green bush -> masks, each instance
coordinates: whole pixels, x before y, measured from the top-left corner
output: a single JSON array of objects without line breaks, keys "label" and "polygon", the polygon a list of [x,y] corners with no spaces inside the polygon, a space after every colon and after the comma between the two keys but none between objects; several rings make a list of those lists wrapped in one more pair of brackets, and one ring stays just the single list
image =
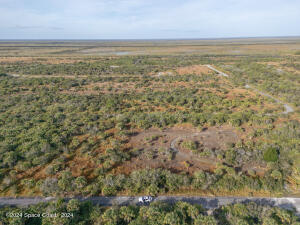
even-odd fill
[{"label": "green bush", "polygon": [[[174,204],[168,204],[160,202],[152,202],[148,207],[135,205],[125,206],[117,206],[103,207],[94,205],[90,202],[83,202],[73,199],[68,202],[62,199],[56,201],[34,205],[26,207],[6,207],[0,208],[0,223],[7,225],[25,224],[29,225],[48,224],[60,224],[77,225],[82,224],[129,225],[154,224],[177,225],[185,224],[186,225],[214,225],[218,224],[235,225],[262,224],[266,225],[271,224],[277,224],[294,225],[299,224],[299,220],[293,211],[290,211],[265,205],[260,205],[253,202],[243,204],[239,203],[223,206],[210,210],[211,215],[206,215],[210,212],[204,209],[198,204],[192,204],[185,202],[177,202]],[[44,214],[42,213],[52,214],[56,213],[60,215],[67,212],[73,216],[67,217],[37,217],[25,218],[24,216],[19,218],[11,218],[5,215],[9,213],[37,214]]]},{"label": "green bush", "polygon": [[186,148],[190,150],[196,150],[197,148],[197,143],[195,141],[191,141],[187,140],[188,141],[184,141],[182,144],[182,147]]},{"label": "green bush", "polygon": [[264,153],[263,157],[266,162],[274,162],[278,161],[278,153],[276,149],[274,148],[268,148]]}]

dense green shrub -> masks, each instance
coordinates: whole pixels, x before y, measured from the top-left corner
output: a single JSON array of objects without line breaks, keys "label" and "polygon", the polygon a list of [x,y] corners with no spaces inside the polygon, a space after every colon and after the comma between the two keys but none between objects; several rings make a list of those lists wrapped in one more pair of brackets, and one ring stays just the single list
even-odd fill
[{"label": "dense green shrub", "polygon": [[[23,208],[11,207],[5,207],[0,209],[0,220],[3,225],[14,225],[18,224],[37,225],[48,224],[67,225],[88,224],[92,225],[101,224],[107,225],[111,224],[122,225],[162,224],[179,225],[183,224],[190,225],[209,225],[226,224],[231,225],[244,224],[248,225],[251,224],[294,225],[299,224],[299,219],[294,212],[278,208],[265,205],[259,205],[253,202],[243,204],[239,203],[230,205],[222,206],[215,209],[211,210],[211,215],[207,215],[209,212],[200,205],[183,202],[177,202],[173,204],[168,204],[160,202],[156,202],[152,203],[148,206],[137,206],[133,205],[127,206],[118,206],[104,207],[93,205],[89,202],[83,202],[73,199],[67,202],[62,199],[49,203],[44,203]],[[55,215],[55,212],[57,216],[39,217],[29,217],[24,215],[29,215],[38,214],[42,215],[44,213]],[[9,213],[22,213],[24,217],[8,217]],[[68,217],[61,217],[62,213]]]},{"label": "dense green shrub", "polygon": [[264,153],[263,157],[265,161],[270,162],[276,162],[278,159],[278,153],[277,149],[273,148],[268,148]]},{"label": "dense green shrub", "polygon": [[[271,58],[261,55],[250,56],[206,55],[156,56],[97,57],[90,61],[87,57],[75,63],[45,64],[42,59],[32,63],[21,62],[13,63],[2,63],[0,67],[0,137],[0,172],[1,190],[13,193],[31,187],[33,192],[47,195],[70,194],[95,195],[104,194],[111,195],[130,190],[135,194],[140,192],[156,194],[179,190],[183,188],[202,189],[216,193],[221,190],[228,191],[235,191],[250,187],[255,190],[278,191],[287,191],[291,176],[297,180],[297,161],[299,154],[299,121],[290,121],[285,125],[278,123],[279,110],[261,110],[269,100],[259,97],[242,94],[230,99],[231,90],[248,83],[296,105],[299,105],[299,77],[291,72],[280,72],[274,67],[261,64],[263,61],[284,59],[280,57]],[[208,149],[194,157],[208,156],[223,164],[218,170],[209,172],[199,171],[194,174],[173,173],[162,170],[143,170],[114,177],[108,176],[118,170],[118,166],[138,156],[138,152],[133,152],[127,144],[136,129],[156,127],[163,129],[172,127],[182,123],[189,123],[198,128],[233,125],[243,138],[240,145],[232,145],[227,152],[217,149]],[[175,74],[158,77],[149,75],[181,66],[209,63],[217,62],[232,74],[228,80],[235,82],[223,82],[221,78],[213,74],[196,75],[192,74],[181,75]],[[67,172],[76,157],[90,160],[92,166],[87,170],[81,167],[75,176]],[[248,174],[242,168],[249,163],[264,165],[263,160],[277,163],[268,163],[266,175],[261,175],[253,171]],[[21,177],[28,172],[34,177],[35,171],[45,173],[46,178],[18,181],[15,177]],[[299,62],[290,55],[283,66],[299,69]],[[25,77],[33,74],[49,74],[42,78]],[[5,76],[6,73],[26,74],[20,77]],[[271,152],[267,153],[272,146],[276,146],[277,155]],[[197,149],[197,144],[190,143],[187,147],[191,149]],[[66,75],[75,75],[72,77],[54,77],[55,74]],[[100,89],[92,87],[95,83],[102,85]],[[148,158],[153,160],[154,156],[149,150]],[[124,90],[122,85],[135,86]],[[159,141],[161,138],[153,137],[150,141]],[[170,160],[175,155],[168,153]],[[175,88],[164,88],[171,84]],[[290,120],[289,116],[284,116],[286,120]],[[248,136],[249,130],[255,130]],[[299,116],[295,112],[293,117]]]}]

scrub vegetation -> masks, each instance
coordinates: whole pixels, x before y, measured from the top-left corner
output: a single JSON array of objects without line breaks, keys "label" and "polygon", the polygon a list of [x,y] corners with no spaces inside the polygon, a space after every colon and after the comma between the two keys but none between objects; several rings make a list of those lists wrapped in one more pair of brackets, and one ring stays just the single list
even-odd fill
[{"label": "scrub vegetation", "polygon": [[[61,200],[54,202],[41,204],[24,208],[5,207],[0,209],[0,219],[3,225],[25,224],[32,225],[48,224],[55,225],[72,225],[83,224],[124,225],[128,224],[132,225],[149,224],[182,225],[180,224],[193,225],[209,225],[226,224],[230,225],[243,224],[248,225],[252,224],[293,225],[298,225],[297,217],[293,212],[275,207],[264,206],[253,203],[242,204],[238,203],[232,205],[224,206],[209,211],[202,208],[201,205],[194,205],[184,202],[178,202],[173,205],[157,202],[153,203],[149,206],[125,206],[104,208],[106,207],[93,206],[90,202],[81,203],[74,199],[67,202]],[[8,211],[10,215],[15,215],[15,218],[5,216]]]},{"label": "scrub vegetation", "polygon": [[[102,44],[94,43],[95,52],[83,53],[82,46],[65,52],[62,45],[50,50],[42,46],[33,52],[21,47],[9,51],[1,45],[0,74],[0,195],[5,196],[68,196],[160,194],[193,194],[263,196],[299,195],[300,181],[300,161],[299,56],[291,50],[300,43],[282,45],[272,44],[275,50],[265,55],[261,49],[256,55],[247,47],[265,48],[253,43],[241,43],[235,47],[241,50],[243,54],[230,53],[232,45],[227,42],[209,45],[203,53],[198,42],[192,43],[199,52],[189,53],[185,45],[162,46],[162,52],[151,53],[151,46],[142,54],[133,53],[140,48],[120,45],[119,50],[126,49],[133,54],[117,56],[112,53],[101,55],[95,54]],[[246,83],[277,98],[293,107],[294,112],[283,114],[284,107],[270,98],[261,95],[254,90],[245,88]],[[231,75],[224,78],[208,68],[207,63]],[[132,218],[139,219],[139,208],[127,208],[137,213]],[[165,206],[159,206],[173,215]],[[227,51],[219,51],[222,45]]]}]

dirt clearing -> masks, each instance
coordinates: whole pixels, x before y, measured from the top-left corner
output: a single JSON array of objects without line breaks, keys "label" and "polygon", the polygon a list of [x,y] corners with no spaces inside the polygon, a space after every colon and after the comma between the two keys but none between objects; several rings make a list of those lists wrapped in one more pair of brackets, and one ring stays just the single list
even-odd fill
[{"label": "dirt clearing", "polygon": [[212,71],[206,66],[202,65],[194,65],[190,66],[177,68],[176,72],[180,75],[193,74],[197,75],[208,74],[212,73]]},{"label": "dirt clearing", "polygon": [[[154,128],[144,131],[131,138],[130,143],[133,147],[135,156],[131,160],[126,162],[117,168],[117,172],[128,173],[137,169],[150,168],[164,168],[176,172],[185,172],[192,173],[197,170],[201,170],[212,171],[215,167],[217,161],[213,153],[216,150],[225,150],[228,143],[233,143],[237,142],[239,138],[237,133],[233,129],[225,127],[217,128],[209,128],[201,131],[195,128],[187,127],[176,127],[163,130],[161,130]],[[197,148],[193,150],[183,147],[183,142],[192,142],[197,143]],[[212,155],[205,154],[205,151],[211,151]]]}]

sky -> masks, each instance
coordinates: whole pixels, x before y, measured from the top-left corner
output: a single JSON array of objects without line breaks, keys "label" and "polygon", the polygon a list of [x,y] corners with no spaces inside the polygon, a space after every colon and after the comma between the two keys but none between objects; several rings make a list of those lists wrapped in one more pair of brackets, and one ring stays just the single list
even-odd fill
[{"label": "sky", "polygon": [[0,0],[0,39],[171,39],[194,38],[217,38],[240,37],[281,36],[300,36],[300,0]]}]

